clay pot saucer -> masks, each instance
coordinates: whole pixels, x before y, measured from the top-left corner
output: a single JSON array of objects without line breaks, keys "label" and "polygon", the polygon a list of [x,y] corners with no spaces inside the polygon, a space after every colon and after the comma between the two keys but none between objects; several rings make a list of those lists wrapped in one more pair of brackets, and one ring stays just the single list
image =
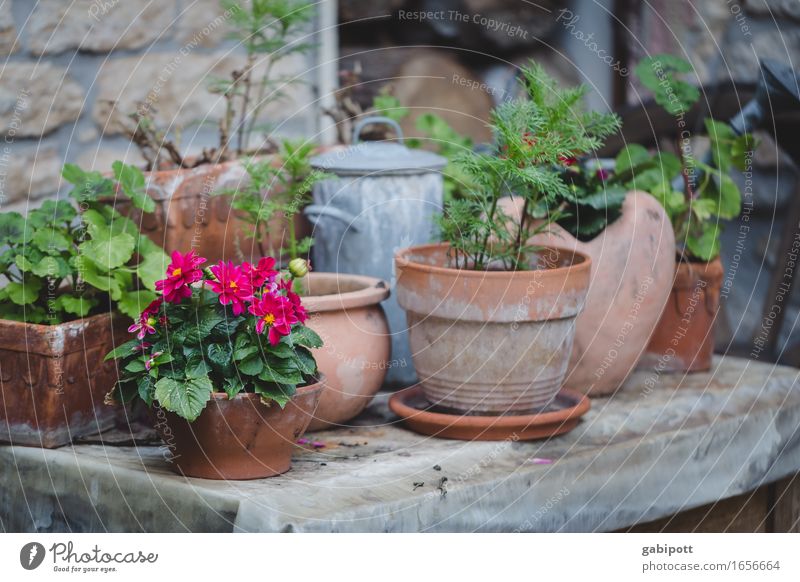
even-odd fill
[{"label": "clay pot saucer", "polygon": [[539,413],[492,416],[463,415],[455,412],[449,412],[431,404],[424,396],[420,385],[416,385],[394,394],[389,400],[389,408],[401,418],[406,426],[416,432],[441,438],[464,440],[530,440],[543,439],[567,433],[576,427],[580,419],[590,408],[590,400],[579,392],[562,388],[551,405]]}]

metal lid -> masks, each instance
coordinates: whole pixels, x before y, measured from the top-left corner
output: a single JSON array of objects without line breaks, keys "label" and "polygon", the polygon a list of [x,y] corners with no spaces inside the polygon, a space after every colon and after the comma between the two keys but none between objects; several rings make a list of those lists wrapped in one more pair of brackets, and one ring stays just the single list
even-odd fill
[{"label": "metal lid", "polygon": [[[446,158],[424,150],[410,149],[403,144],[403,136],[401,128],[394,120],[384,117],[369,117],[360,121],[355,127],[353,133],[353,145],[317,156],[309,160],[313,168],[329,171],[338,175],[393,174],[418,174],[443,169],[447,163]],[[382,141],[364,142],[360,141],[360,133],[364,127],[376,123],[391,125],[398,138],[389,142]]]}]

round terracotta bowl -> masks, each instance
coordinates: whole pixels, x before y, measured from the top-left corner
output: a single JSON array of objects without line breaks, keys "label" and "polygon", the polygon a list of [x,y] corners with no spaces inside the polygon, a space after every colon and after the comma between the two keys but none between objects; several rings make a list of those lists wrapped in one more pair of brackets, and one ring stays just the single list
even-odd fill
[{"label": "round terracotta bowl", "polygon": [[587,254],[555,247],[544,248],[538,255],[540,267],[522,271],[478,271],[448,267],[448,244],[415,246],[399,252],[396,257],[398,303],[406,310],[412,356],[424,395],[432,404],[463,413],[495,415],[524,413],[538,410],[552,402],[562,386],[568,366],[575,332],[575,320],[583,307],[588,290],[591,262]]},{"label": "round terracotta bowl", "polygon": [[156,409],[152,411],[156,428],[172,454],[171,466],[177,473],[190,477],[223,480],[240,480],[270,477],[290,470],[292,453],[298,439],[305,431],[315,412],[323,387],[322,382],[298,388],[296,395],[283,409],[274,403],[268,406],[262,403],[258,395],[251,393],[241,393],[231,401],[225,393],[214,393],[211,400],[197,419],[191,423],[164,409]]},{"label": "round terracotta bowl", "polygon": [[369,403],[382,384],[388,368],[391,346],[388,322],[380,303],[389,296],[388,283],[379,279],[360,275],[325,273],[310,273],[304,281],[306,286],[302,301],[309,314],[307,325],[321,336],[324,342],[323,348],[313,350],[320,372],[325,376],[325,385],[315,417],[308,430],[318,430],[345,423],[360,413]]}]

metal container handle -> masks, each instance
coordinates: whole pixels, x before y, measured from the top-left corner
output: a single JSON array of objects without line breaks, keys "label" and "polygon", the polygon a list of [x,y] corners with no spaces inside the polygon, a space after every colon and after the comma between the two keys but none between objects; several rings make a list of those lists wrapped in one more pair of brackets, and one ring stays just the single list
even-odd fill
[{"label": "metal container handle", "polygon": [[349,213],[334,207],[318,205],[310,205],[304,208],[304,214],[315,227],[319,224],[320,217],[329,217],[338,220],[342,222],[355,232],[359,232],[360,230],[356,223],[356,218]]},{"label": "metal container handle", "polygon": [[353,130],[352,143],[353,145],[360,143],[360,134],[364,127],[373,124],[383,124],[391,126],[397,136],[396,140],[402,144],[404,140],[403,132],[399,124],[393,119],[383,116],[370,116],[359,121],[355,126]]}]

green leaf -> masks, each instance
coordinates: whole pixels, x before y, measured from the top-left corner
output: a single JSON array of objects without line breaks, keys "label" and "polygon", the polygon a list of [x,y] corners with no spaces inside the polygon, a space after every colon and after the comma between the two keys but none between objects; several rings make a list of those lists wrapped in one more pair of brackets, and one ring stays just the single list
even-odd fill
[{"label": "green leaf", "polygon": [[215,326],[226,320],[225,317],[214,312],[210,313],[207,311],[198,311],[198,318],[197,322],[188,322],[189,330],[184,341],[195,344],[205,341]]},{"label": "green leaf", "polygon": [[36,265],[32,266],[31,271],[36,275],[40,277],[49,277],[55,279],[66,277],[70,272],[69,266],[65,260],[60,257],[46,256],[40,261]]},{"label": "green leaf", "polygon": [[622,174],[630,170],[648,162],[652,159],[646,148],[638,144],[629,144],[618,153],[615,162],[615,170],[617,174]]},{"label": "green leaf", "polygon": [[317,373],[317,364],[315,359],[308,349],[300,347],[295,349],[295,358],[293,360],[302,373],[306,375],[311,375]]},{"label": "green leaf", "polygon": [[[240,361],[260,351],[260,348],[257,346],[249,345],[245,345],[235,349],[233,356],[235,361]],[[246,336],[237,336],[236,344],[240,343],[239,342],[239,338],[242,337],[246,341]]]},{"label": "green leaf", "polygon": [[151,406],[154,399],[155,386],[152,379],[149,375],[144,375],[137,380],[137,391],[139,396],[149,408]]},{"label": "green leaf", "polygon": [[264,368],[264,363],[260,353],[256,353],[246,358],[237,365],[237,368],[240,373],[251,376],[257,376]]},{"label": "green leaf", "polygon": [[81,280],[94,287],[102,291],[105,291],[115,295],[121,295],[121,290],[119,280],[112,276],[106,273],[101,273],[93,262],[81,254],[72,258],[73,267],[77,270],[80,275]]},{"label": "green leaf", "polygon": [[38,210],[43,214],[48,217],[50,223],[58,224],[59,223],[68,224],[77,217],[77,212],[70,202],[66,200],[51,200],[49,199],[44,201]]},{"label": "green leaf", "polygon": [[736,134],[732,127],[726,123],[715,120],[711,118],[704,118],[704,124],[708,133],[709,138],[713,141],[726,141],[736,139]]},{"label": "green leaf", "polygon": [[266,382],[281,384],[300,384],[303,380],[303,376],[298,370],[289,371],[279,370],[273,367],[267,366],[257,375],[259,379]]},{"label": "green leaf", "polygon": [[146,367],[143,359],[141,357],[136,359],[135,359],[130,362],[125,366],[125,370],[134,374],[142,372],[146,370]]},{"label": "green leaf", "polygon": [[135,246],[135,241],[134,237],[126,233],[121,233],[105,238],[99,238],[84,242],[79,247],[81,253],[88,256],[101,270],[108,271],[124,264],[129,261],[133,254]]},{"label": "green leaf", "polygon": [[700,94],[698,88],[681,79],[684,75],[693,71],[692,65],[687,61],[674,55],[666,54],[657,54],[644,59],[635,67],[635,73],[643,85],[652,92],[657,103],[669,113],[673,115],[679,115],[688,111],[699,98]]},{"label": "green leaf", "polygon": [[134,166],[125,164],[120,161],[115,161],[112,165],[115,177],[119,183],[125,195],[129,197],[133,205],[137,208],[149,213],[155,212],[155,201],[146,193],[145,179],[142,171]]},{"label": "green leaf", "polygon": [[111,235],[110,228],[107,220],[99,211],[90,208],[81,213],[81,220],[88,232],[90,237],[95,238],[109,238]]},{"label": "green leaf", "polygon": [[265,384],[260,382],[255,384],[255,392],[261,396],[262,402],[268,404],[272,401],[276,402],[281,408],[285,407],[287,403],[291,400],[296,391],[294,384],[282,385],[284,384]]},{"label": "green leaf", "polygon": [[118,403],[125,404],[132,402],[139,393],[137,387],[136,382],[127,379],[121,380],[117,382],[109,395],[113,397]]},{"label": "green leaf", "polygon": [[229,343],[225,344],[219,344],[215,343],[208,346],[207,353],[209,360],[215,365],[221,368],[225,368],[232,364],[232,358],[233,348]]},{"label": "green leaf", "polygon": [[291,339],[293,343],[310,348],[322,348],[323,342],[319,335],[312,329],[306,326],[297,326],[292,330]]},{"label": "green leaf", "polygon": [[715,223],[706,223],[702,225],[702,232],[699,237],[689,236],[686,241],[688,249],[693,256],[704,261],[709,261],[715,258],[719,255],[721,245],[719,235],[721,230],[721,226]]},{"label": "green leaf", "polygon": [[70,191],[69,196],[81,203],[95,202],[98,198],[113,196],[115,187],[113,181],[105,177],[99,172],[85,172],[77,166],[73,164],[65,164],[62,170],[62,176],[69,182],[76,186]]},{"label": "green leaf", "polygon": [[202,412],[210,398],[214,387],[208,377],[198,378],[187,378],[183,383],[170,378],[165,377],[158,380],[155,385],[155,399],[166,409],[191,422],[195,420]]},{"label": "green leaf", "polygon": [[192,357],[187,360],[185,369],[185,373],[188,378],[200,378],[207,377],[210,370],[210,367],[203,357],[201,353],[198,352]]},{"label": "green leaf", "polygon": [[286,343],[283,343],[287,340],[285,339],[274,346],[270,344],[266,350],[269,355],[272,356],[283,359],[287,359],[294,358],[295,354],[295,351],[293,347]]},{"label": "green leaf", "polygon": [[69,313],[82,317],[86,316],[97,304],[97,300],[81,297],[83,296],[76,297],[70,294],[63,294],[58,297],[57,301],[63,310]]},{"label": "green leaf", "polygon": [[26,228],[26,219],[20,214],[16,212],[9,212],[0,214],[0,247],[12,243],[24,243],[29,241],[33,234],[30,228]]},{"label": "green leaf", "polygon": [[[136,267],[137,276],[146,288],[155,291],[155,282],[164,278],[166,269],[169,263],[169,258],[160,248],[156,247],[157,250],[152,250],[143,255],[142,261]],[[149,240],[142,236],[142,240]]]},{"label": "green leaf", "polygon": [[618,208],[622,206],[627,194],[627,190],[623,188],[611,187],[586,196],[579,199],[578,205],[583,206],[588,206],[597,210],[603,210],[611,208]]},{"label": "green leaf", "polygon": [[29,259],[23,254],[18,254],[15,258],[15,263],[20,270],[20,271],[25,272],[31,271],[33,269],[33,265]]},{"label": "green leaf", "polygon": [[117,307],[121,313],[135,320],[146,307],[156,299],[156,294],[148,290],[136,290],[138,291],[122,292],[121,298],[117,302]]},{"label": "green leaf", "polygon": [[741,195],[738,187],[730,176],[725,173],[714,176],[720,180],[719,187],[719,206],[717,214],[720,218],[727,219],[732,219],[737,217],[741,210]]},{"label": "green leaf", "polygon": [[38,298],[42,285],[42,281],[37,278],[27,278],[22,282],[10,282],[5,288],[10,300],[17,305],[27,305],[35,302]]},{"label": "green leaf", "polygon": [[64,234],[60,231],[52,228],[44,228],[34,233],[31,242],[41,250],[48,253],[55,253],[64,251],[70,248],[71,244],[71,240]]},{"label": "green leaf", "polygon": [[104,358],[104,361],[123,358],[135,353],[135,348],[141,345],[141,341],[137,339],[132,339],[118,346],[107,354]]},{"label": "green leaf", "polygon": [[707,198],[692,200],[690,207],[697,218],[701,222],[711,218],[711,216],[716,214],[717,208],[715,201]]},{"label": "green leaf", "polygon": [[226,393],[229,399],[232,399],[244,389],[243,385],[237,378],[233,377],[225,377],[223,383],[223,389]]}]

